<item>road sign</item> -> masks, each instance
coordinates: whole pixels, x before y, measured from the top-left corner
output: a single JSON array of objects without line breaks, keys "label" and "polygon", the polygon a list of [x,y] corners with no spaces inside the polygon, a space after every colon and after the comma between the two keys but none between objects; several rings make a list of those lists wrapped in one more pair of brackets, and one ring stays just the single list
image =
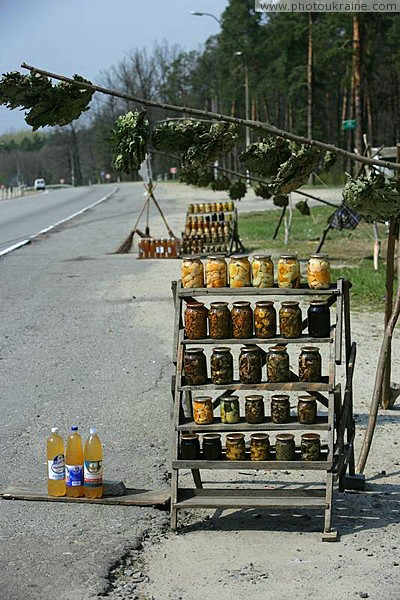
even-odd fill
[{"label": "road sign", "polygon": [[342,123],[342,129],[345,130],[354,130],[356,127],[356,120],[343,120]]},{"label": "road sign", "polygon": [[177,172],[177,168],[175,167],[171,167],[169,170],[171,174],[176,174]]}]

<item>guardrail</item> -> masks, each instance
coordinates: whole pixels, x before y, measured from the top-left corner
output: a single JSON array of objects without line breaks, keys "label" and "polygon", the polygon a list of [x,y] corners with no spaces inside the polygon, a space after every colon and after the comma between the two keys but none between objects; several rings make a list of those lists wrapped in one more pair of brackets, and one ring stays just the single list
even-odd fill
[{"label": "guardrail", "polygon": [[16,186],[12,187],[6,187],[0,188],[0,201],[20,197],[24,195],[26,188],[23,186]]}]

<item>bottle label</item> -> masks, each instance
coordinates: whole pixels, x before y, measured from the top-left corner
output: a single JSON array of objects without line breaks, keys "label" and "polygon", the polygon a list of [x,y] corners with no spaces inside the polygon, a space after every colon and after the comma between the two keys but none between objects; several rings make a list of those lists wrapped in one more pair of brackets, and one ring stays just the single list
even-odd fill
[{"label": "bottle label", "polygon": [[77,487],[83,485],[83,465],[65,465],[66,475],[66,485],[70,487]]},{"label": "bottle label", "polygon": [[84,461],[84,483],[85,487],[100,487],[103,483],[103,470],[102,461]]},{"label": "bottle label", "polygon": [[48,461],[48,480],[64,480],[65,476],[65,460],[63,454],[59,454],[52,459]]}]

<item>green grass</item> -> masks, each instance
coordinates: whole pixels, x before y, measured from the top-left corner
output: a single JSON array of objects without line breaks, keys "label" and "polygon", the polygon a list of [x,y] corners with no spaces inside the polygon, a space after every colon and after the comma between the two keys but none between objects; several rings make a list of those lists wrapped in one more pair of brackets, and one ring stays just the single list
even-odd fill
[{"label": "green grass", "polygon": [[[372,225],[362,223],[353,231],[344,231],[330,230],[322,251],[329,253],[331,261],[333,278],[345,277],[350,280],[353,285],[351,294],[353,307],[359,310],[380,311],[384,309],[385,301],[385,265],[383,259],[380,260],[379,271],[373,271],[373,250],[374,242]],[[288,246],[284,245],[284,227],[283,222],[279,231],[277,240],[273,241],[272,237],[278,222],[280,211],[269,211],[245,214],[240,216],[239,225],[239,233],[244,245],[248,251],[265,251],[271,253],[275,262],[281,252],[297,252],[300,259],[307,259],[308,255],[316,251],[321,234],[326,225],[328,216],[334,211],[329,207],[317,207],[311,209],[312,216],[304,216],[294,209],[291,231]],[[386,240],[385,225],[379,225],[379,233],[382,244],[381,256],[385,256]]]}]

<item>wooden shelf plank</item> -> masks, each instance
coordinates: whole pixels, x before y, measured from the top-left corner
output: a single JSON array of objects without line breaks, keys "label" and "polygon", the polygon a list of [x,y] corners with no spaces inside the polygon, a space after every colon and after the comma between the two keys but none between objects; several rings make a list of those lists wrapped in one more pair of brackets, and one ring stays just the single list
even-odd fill
[{"label": "wooden shelf plank", "polygon": [[271,288],[256,288],[252,287],[232,288],[228,287],[224,288],[178,288],[178,295],[183,298],[189,296],[253,296],[268,296],[272,295],[279,296],[303,296],[301,295],[314,296],[339,295],[340,293],[336,285],[332,285],[329,289],[323,290],[313,290],[308,288],[307,284],[302,284],[300,288],[296,289],[275,287]]},{"label": "wooden shelf plank", "polygon": [[212,384],[209,379],[206,384],[197,386],[180,385],[178,389],[182,391],[197,390],[219,390],[257,390],[276,391],[280,390],[295,391],[326,391],[330,392],[333,390],[333,386],[329,384],[328,377],[323,377],[321,382],[305,382],[293,381],[281,383],[272,383],[264,382],[257,384],[244,384],[236,381],[231,384],[218,385]]},{"label": "wooden shelf plank", "polygon": [[324,490],[313,490],[308,494],[304,494],[295,489],[291,490],[285,490],[285,494],[275,493],[275,490],[248,489],[244,490],[238,489],[203,489],[199,490],[185,489],[181,488],[178,493],[178,497],[176,505],[177,508],[274,508],[278,509],[293,508],[303,508],[326,509],[328,505],[325,500],[324,494]]},{"label": "wooden shelf plank", "polygon": [[330,427],[327,416],[317,416],[317,423],[305,425],[298,423],[296,417],[291,417],[290,423],[278,424],[273,423],[268,416],[263,423],[257,424],[248,424],[242,416],[240,423],[234,424],[226,424],[222,423],[219,417],[214,418],[213,423],[208,425],[197,425],[192,419],[188,419],[183,423],[177,426],[177,431],[210,432],[236,432],[234,431],[242,432],[275,430],[279,431],[298,430],[308,431],[315,430],[329,431]]},{"label": "wooden shelf plank", "polygon": [[257,337],[242,339],[231,338],[227,339],[223,339],[205,338],[193,340],[189,339],[183,339],[183,345],[200,345],[209,344],[222,345],[233,344],[250,345],[259,344],[271,345],[278,344],[282,345],[293,344],[307,344],[311,343],[315,344],[328,343],[332,343],[332,338],[315,338],[304,335],[299,338],[294,338],[290,339],[279,336],[272,338],[266,338],[262,339]]},{"label": "wooden shelf plank", "polygon": [[248,460],[238,461],[223,460],[215,461],[202,460],[176,460],[172,461],[172,469],[187,469],[226,470],[314,470],[321,470],[325,471],[331,469],[332,462],[327,460],[315,461],[278,461],[274,460],[264,461],[252,461]]}]

